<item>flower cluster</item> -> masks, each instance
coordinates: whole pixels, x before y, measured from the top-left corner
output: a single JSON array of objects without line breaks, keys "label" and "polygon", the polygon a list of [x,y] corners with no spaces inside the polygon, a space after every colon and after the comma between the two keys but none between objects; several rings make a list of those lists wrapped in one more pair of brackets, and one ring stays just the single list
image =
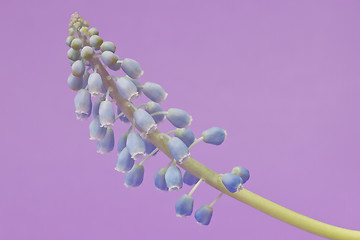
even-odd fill
[{"label": "flower cluster", "polygon": [[[217,145],[222,144],[226,137],[226,131],[218,127],[212,127],[202,132],[201,136],[197,139],[189,127],[193,118],[184,110],[177,108],[162,109],[161,104],[168,96],[161,85],[151,82],[141,83],[139,79],[144,73],[138,62],[129,58],[120,58],[116,53],[116,45],[109,41],[104,41],[99,35],[99,31],[95,28],[89,28],[89,24],[76,13],[71,18],[68,38],[67,36],[66,43],[70,48],[67,53],[72,70],[67,81],[69,88],[77,93],[74,98],[76,119],[87,120],[92,115],[92,119],[89,125],[90,140],[96,141],[97,152],[103,154],[111,152],[115,146],[115,138],[113,127],[116,121],[131,125],[129,129],[118,137],[116,148],[118,154],[116,163],[115,170],[125,174],[125,186],[134,188],[139,186],[143,181],[145,171],[143,166],[146,160],[155,155],[159,150],[156,142],[151,140],[148,136],[155,133],[161,135],[166,142],[172,158],[168,164],[156,172],[154,176],[154,184],[157,189],[163,191],[173,191],[181,189],[184,183],[193,187],[189,193],[182,195],[175,205],[176,215],[181,217],[190,216],[193,211],[194,200],[192,195],[203,179],[197,177],[186,171],[182,174],[180,168],[190,157],[190,149],[201,141],[208,144]],[[243,167],[236,167],[229,173],[219,175],[223,184],[231,194],[242,189],[242,185],[249,179],[249,171]],[[200,207],[194,214],[197,222],[203,225],[209,225],[213,213],[212,205],[222,196],[222,192],[211,204]],[[166,120],[176,128],[166,134],[158,132],[158,126]],[[150,100],[146,103],[135,106],[132,101],[139,98],[142,94]],[[114,107],[115,95],[120,95],[123,105],[128,107],[127,111],[118,105]],[[116,71],[123,70],[118,76],[109,75],[108,70]]]}]

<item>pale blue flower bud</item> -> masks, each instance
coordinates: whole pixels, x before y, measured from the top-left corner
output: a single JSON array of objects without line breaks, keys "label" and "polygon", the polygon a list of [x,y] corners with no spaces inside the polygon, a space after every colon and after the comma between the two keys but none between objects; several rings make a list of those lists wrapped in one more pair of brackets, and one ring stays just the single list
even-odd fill
[{"label": "pale blue flower bud", "polygon": [[193,132],[188,128],[177,128],[175,131],[175,137],[177,137],[183,141],[188,148],[195,140],[195,137]]},{"label": "pale blue flower bud", "polygon": [[116,85],[119,92],[122,97],[129,101],[137,97],[138,95],[137,88],[135,85],[129,78],[125,77],[121,77],[116,80]]},{"label": "pale blue flower bud", "polygon": [[85,46],[81,51],[81,57],[86,60],[92,59],[90,58],[94,55],[94,51],[93,48],[89,47],[90,46]]},{"label": "pale blue flower bud", "polygon": [[121,67],[126,74],[131,78],[134,79],[138,79],[143,73],[143,72],[138,62],[132,59],[126,58],[123,60],[123,64],[122,62]]},{"label": "pale blue flower bud", "polygon": [[105,98],[103,97],[99,97],[101,98],[98,98],[95,102],[93,106],[93,114],[94,118],[95,116],[99,116],[99,109],[101,102],[105,101]]},{"label": "pale blue flower bud", "polygon": [[129,133],[128,138],[127,136],[126,146],[130,153],[132,158],[136,160],[144,156],[145,154],[145,145],[141,137],[138,133],[134,132],[130,132],[132,133]]},{"label": "pale blue flower bud", "polygon": [[243,181],[243,184],[245,184],[248,180],[250,177],[250,175],[249,170],[244,167],[240,166],[239,166],[232,168],[232,173],[241,177]]},{"label": "pale blue flower bud", "polygon": [[[119,118],[122,122],[126,123],[130,122],[124,114],[119,117]],[[117,113],[119,116],[122,112],[121,109],[117,108]]]},{"label": "pale blue flower bud", "polygon": [[75,61],[72,65],[72,74],[77,77],[82,77],[82,75],[83,75],[85,71],[85,67],[84,63],[80,60]]},{"label": "pale blue flower bud", "polygon": [[125,174],[125,184],[123,184],[127,187],[137,187],[142,183],[144,176],[144,168],[143,166],[136,163],[135,163],[133,167],[130,171]]},{"label": "pale blue flower bud", "polygon": [[210,144],[219,145],[225,140],[227,134],[225,130],[218,127],[212,127],[202,132],[203,141]]},{"label": "pale blue flower bud", "polygon": [[176,166],[172,166],[168,168],[165,174],[165,178],[166,184],[167,186],[170,191],[174,190],[178,190],[182,188],[183,184],[182,175],[180,169]]},{"label": "pale blue flower bud", "polygon": [[116,165],[115,170],[121,172],[125,172],[123,173],[130,171],[134,165],[134,160],[132,159],[130,154],[127,148],[126,147],[119,153]]},{"label": "pale blue flower bud", "polygon": [[175,205],[176,216],[179,217],[184,217],[189,216],[192,214],[193,208],[193,204],[194,200],[193,197],[190,196],[186,194],[183,194],[178,200]]},{"label": "pale blue flower bud", "polygon": [[126,146],[126,144],[128,133],[124,133],[122,134],[121,134],[118,140],[117,145],[117,152],[120,153]]},{"label": "pale blue flower bud", "polygon": [[167,187],[165,178],[166,170],[165,168],[161,168],[154,176],[154,182],[157,189],[163,191],[168,191],[168,187]]},{"label": "pale blue flower bud", "polygon": [[[161,104],[159,104],[155,102],[151,101],[147,103],[146,103],[145,107],[145,111],[146,111],[150,114],[152,114],[156,112],[160,112],[163,111],[160,105]],[[158,123],[162,121],[165,117],[165,114],[157,114],[153,116],[152,116],[156,123]]]},{"label": "pale blue flower bud", "polygon": [[203,205],[203,206],[196,210],[195,214],[195,218],[197,222],[201,225],[208,225],[210,222],[212,217],[213,211],[212,207],[208,205]]},{"label": "pale blue flower bud", "polygon": [[72,48],[70,48],[67,53],[67,57],[71,60],[74,61],[76,61],[80,59],[80,51],[76,50],[75,50]]},{"label": "pale blue flower bud", "polygon": [[102,43],[103,43],[103,39],[97,35],[92,35],[89,40],[91,47],[95,48],[95,50],[99,50]]},{"label": "pale blue flower bud", "polygon": [[182,140],[176,137],[172,137],[168,142],[168,146],[171,154],[177,162],[181,163],[180,164],[184,162],[190,157],[190,152],[189,154],[188,148]]},{"label": "pale blue flower bud", "polygon": [[95,117],[94,117],[89,126],[90,138],[90,140],[94,140],[101,141],[104,137],[106,133],[106,128],[100,126],[100,121],[98,116],[97,116]]},{"label": "pale blue flower bud", "polygon": [[88,80],[88,89],[91,95],[94,96],[98,96],[104,93],[104,89],[102,79],[100,75],[101,74],[95,73],[91,73]]},{"label": "pale blue flower bud", "polygon": [[101,58],[103,62],[106,66],[113,66],[117,63],[118,59],[116,55],[113,52],[109,51],[105,51],[101,54]]},{"label": "pale blue flower bud", "polygon": [[154,120],[150,114],[144,110],[140,108],[134,112],[134,116],[136,124],[147,134],[151,133],[151,132],[157,128],[157,126]]},{"label": "pale blue flower bud", "polygon": [[82,40],[78,38],[75,38],[71,43],[71,48],[73,48],[75,50],[79,50],[82,46]]},{"label": "pale blue flower bud", "polygon": [[70,74],[67,80],[68,85],[71,90],[76,91],[80,90],[82,88],[83,84],[83,79],[81,77],[77,77],[72,74]]},{"label": "pale blue flower bud", "polygon": [[154,83],[150,82],[146,82],[143,86],[143,92],[147,97],[153,101],[158,103],[162,103],[166,98],[168,94],[165,91],[159,84]]},{"label": "pale blue flower bud", "polygon": [[90,37],[94,35],[99,35],[99,32],[96,28],[92,27],[94,28],[90,28],[88,31],[88,33]]},{"label": "pale blue flower bud", "polygon": [[114,147],[114,133],[112,129],[111,128],[107,128],[106,131],[106,133],[103,139],[102,140],[97,142],[97,152],[101,154],[108,153],[112,151]]},{"label": "pale blue flower bud", "polygon": [[199,180],[200,179],[195,176],[191,174],[187,171],[186,170],[183,176],[183,182],[188,185],[191,186],[196,184]]},{"label": "pale blue flower bud", "polygon": [[229,192],[233,193],[236,192],[242,188],[243,179],[239,176],[232,173],[227,173],[222,176],[222,182],[226,188],[227,188]]},{"label": "pale blue flower bud", "polygon": [[79,114],[84,114],[89,115],[91,114],[92,106],[91,97],[90,93],[86,90],[84,89],[80,89],[76,95],[74,99],[75,107],[75,112]]},{"label": "pale blue flower bud", "polygon": [[106,100],[100,103],[99,112],[100,123],[102,127],[113,127],[115,119],[115,115],[113,107],[113,105],[110,101]]},{"label": "pale blue flower bud", "polygon": [[116,47],[113,42],[107,41],[106,41],[102,43],[100,47],[101,51],[103,52],[107,51],[111,51],[111,52],[115,53]]},{"label": "pale blue flower bud", "polygon": [[192,118],[186,111],[179,109],[175,108],[169,108],[166,117],[170,122],[172,125],[178,128],[183,128],[187,127],[191,124]]},{"label": "pale blue flower bud", "polygon": [[72,36],[68,36],[66,39],[66,44],[70,47],[71,47],[71,43],[74,39],[76,37]]}]

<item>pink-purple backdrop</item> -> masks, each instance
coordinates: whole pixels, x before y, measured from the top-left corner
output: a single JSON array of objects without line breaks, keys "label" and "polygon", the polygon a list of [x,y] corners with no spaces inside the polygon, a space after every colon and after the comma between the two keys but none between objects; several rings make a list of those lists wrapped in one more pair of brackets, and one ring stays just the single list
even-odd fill
[{"label": "pink-purple backdrop", "polygon": [[[0,11],[2,56],[1,60],[1,120],[2,132],[0,157],[0,240],[78,239],[271,239],[314,240],[320,238],[281,222],[228,197],[224,197],[215,205],[213,219],[208,227],[198,226],[193,217],[176,218],[173,205],[181,195],[191,189],[186,186],[181,192],[167,193],[156,191],[152,177],[157,170],[169,161],[162,153],[145,163],[145,180],[138,189],[125,189],[123,175],[115,171],[116,152],[106,155],[97,155],[95,144],[88,139],[88,122],[75,120],[73,99],[75,94],[68,87],[66,81],[71,70],[66,55],[65,39],[70,15],[77,10],[93,26],[98,28],[104,40],[113,41],[121,58],[129,57],[139,61],[145,73],[141,80],[160,83],[170,95],[162,106],[183,108],[193,116],[192,128],[198,137],[204,129],[213,126],[224,127],[228,133],[228,137],[222,146],[212,146],[200,143],[192,151],[193,157],[218,172],[226,172],[236,165],[242,165],[250,169],[251,177],[246,186],[249,190],[291,209],[324,222],[347,228],[360,230],[360,191],[359,187],[360,151],[360,0],[335,1],[324,0],[290,1],[120,1],[9,1],[3,2]],[[212,201],[219,193],[204,184],[195,193],[195,208]],[[116,137],[128,127],[118,124],[115,129]],[[160,130],[171,129],[167,123]]]}]

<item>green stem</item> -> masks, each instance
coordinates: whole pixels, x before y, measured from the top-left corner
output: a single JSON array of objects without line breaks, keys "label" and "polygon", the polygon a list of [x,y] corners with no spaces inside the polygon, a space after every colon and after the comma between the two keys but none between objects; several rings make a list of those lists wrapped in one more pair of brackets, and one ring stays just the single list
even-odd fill
[{"label": "green stem", "polygon": [[189,150],[192,148],[198,143],[203,140],[203,137],[199,137],[201,138],[195,139],[195,141],[188,147],[188,151]]},{"label": "green stem", "polygon": [[[186,162],[178,165],[191,174],[203,180],[208,184],[225,194],[277,219],[303,230],[329,239],[340,240],[360,240],[360,231],[350,230],[330,225],[310,218],[290,210],[260,196],[245,189],[235,193],[230,193],[222,183],[218,174],[190,157]],[[132,121],[134,109],[128,106],[128,101],[121,96],[118,91],[114,81],[100,61],[98,56],[94,55],[92,59],[88,61],[93,67],[97,67],[97,71],[102,77],[104,87],[108,89],[110,86],[112,90],[110,96],[114,99],[116,104],[130,121]],[[163,134],[157,129],[147,135],[147,138],[158,148],[171,159],[173,159],[168,148],[167,143],[168,140],[159,134]],[[89,46],[89,42],[86,37],[79,34],[79,35],[83,40],[85,46]]]}]

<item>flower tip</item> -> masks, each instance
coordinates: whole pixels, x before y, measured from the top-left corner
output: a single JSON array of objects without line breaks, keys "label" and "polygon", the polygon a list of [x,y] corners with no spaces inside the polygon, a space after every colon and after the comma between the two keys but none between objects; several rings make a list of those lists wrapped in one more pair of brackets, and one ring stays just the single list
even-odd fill
[{"label": "flower tip", "polygon": [[188,154],[184,156],[184,157],[179,160],[178,161],[179,164],[182,164],[187,161],[190,157],[190,153],[188,153]]},{"label": "flower tip", "polygon": [[176,191],[180,190],[180,187],[178,186],[173,186],[169,188],[168,191]]}]

